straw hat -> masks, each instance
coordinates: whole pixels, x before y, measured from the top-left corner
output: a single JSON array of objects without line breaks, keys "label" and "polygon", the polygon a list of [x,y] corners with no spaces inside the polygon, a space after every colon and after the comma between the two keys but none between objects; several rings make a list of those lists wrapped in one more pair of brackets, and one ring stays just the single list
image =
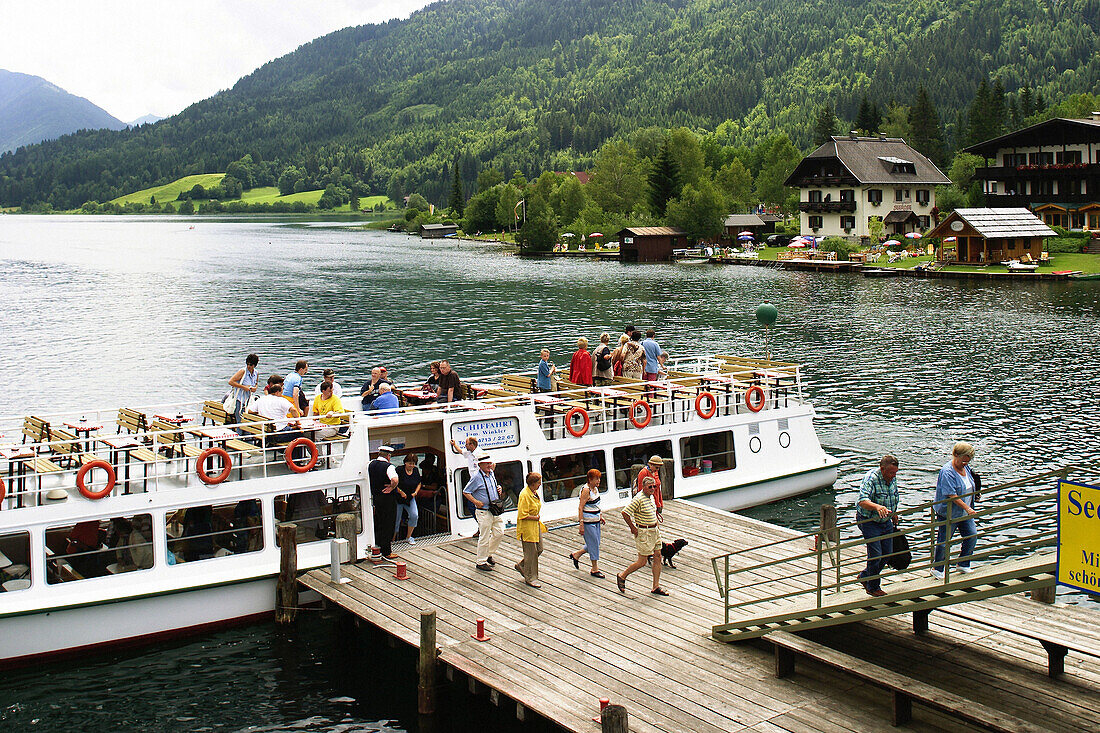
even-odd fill
[{"label": "straw hat", "polygon": [[655,465],[659,466],[663,465],[663,459],[658,455],[654,455],[650,457],[648,463],[651,465]]},{"label": "straw hat", "polygon": [[59,489],[52,489],[46,493],[46,499],[52,501],[63,501],[68,499],[68,494],[67,490],[58,488]]}]

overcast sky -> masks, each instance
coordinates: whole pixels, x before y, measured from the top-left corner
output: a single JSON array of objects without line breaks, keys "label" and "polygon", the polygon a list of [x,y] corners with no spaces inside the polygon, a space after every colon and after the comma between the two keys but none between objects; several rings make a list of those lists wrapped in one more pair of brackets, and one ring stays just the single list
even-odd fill
[{"label": "overcast sky", "polygon": [[40,76],[75,95],[85,97],[126,123],[149,113],[166,117],[227,87],[266,62],[288,53],[307,41],[341,28],[407,16],[413,10],[428,4],[428,0],[194,0],[182,2],[163,0],[0,0],[0,69]]}]

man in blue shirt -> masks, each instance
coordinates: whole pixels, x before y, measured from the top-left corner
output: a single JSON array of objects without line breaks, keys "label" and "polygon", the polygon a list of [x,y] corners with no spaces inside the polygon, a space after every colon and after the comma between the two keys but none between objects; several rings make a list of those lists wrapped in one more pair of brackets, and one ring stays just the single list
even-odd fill
[{"label": "man in blue shirt", "polygon": [[399,402],[397,396],[393,393],[390,384],[383,382],[378,386],[379,394],[377,398],[373,400],[369,411],[378,414],[382,416],[399,414]]},{"label": "man in blue shirt", "polygon": [[304,376],[308,371],[308,361],[304,360],[299,360],[296,364],[295,370],[287,375],[285,379],[282,394],[304,413],[308,408],[308,401],[305,396],[302,386]]},{"label": "man in blue shirt", "polygon": [[646,356],[646,364],[645,368],[644,379],[648,381],[656,381],[659,373],[666,359],[666,354],[655,339],[655,329],[648,329],[646,332],[646,337],[642,342],[642,346]]},{"label": "man in blue shirt", "polygon": [[879,597],[886,595],[881,589],[881,579],[877,577],[881,572],[893,550],[893,538],[881,536],[895,533],[899,495],[896,479],[899,466],[897,458],[887,453],[880,461],[879,468],[870,470],[865,476],[861,485],[856,512],[858,525],[867,543],[868,566],[859,575],[861,583],[869,595]]},{"label": "man in blue shirt", "polygon": [[494,472],[495,465],[486,451],[480,449],[476,455],[478,470],[473,474],[463,490],[463,495],[475,508],[474,513],[479,529],[476,560],[476,568],[483,571],[491,571],[496,563],[493,557],[503,538],[503,521],[501,516],[493,514],[489,509],[490,503],[499,501],[500,491]]},{"label": "man in blue shirt", "polygon": [[537,392],[549,392],[553,391],[552,382],[552,376],[556,371],[556,366],[549,361],[550,353],[549,349],[543,348],[540,354],[540,360],[538,366],[538,373],[536,385]]}]

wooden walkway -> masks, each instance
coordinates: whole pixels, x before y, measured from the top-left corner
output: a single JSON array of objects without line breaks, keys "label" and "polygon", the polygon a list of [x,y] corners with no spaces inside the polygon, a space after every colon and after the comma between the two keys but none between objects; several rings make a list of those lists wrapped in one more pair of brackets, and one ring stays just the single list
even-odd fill
[{"label": "wooden walkway", "polygon": [[[608,514],[601,551],[605,580],[590,578],[583,557],[579,573],[564,555],[581,545],[575,525],[550,530],[540,565],[541,590],[526,587],[512,566],[522,553],[513,533],[504,541],[492,574],[474,569],[475,540],[465,539],[437,545],[398,546],[411,580],[395,581],[391,570],[364,563],[344,569],[353,582],[333,587],[326,569],[308,572],[300,581],[336,604],[408,644],[418,645],[420,611],[436,609],[442,665],[453,675],[487,686],[501,704],[516,704],[517,716],[533,712],[571,731],[593,733],[601,696],[628,708],[631,731],[659,731],[792,733],[891,730],[889,695],[817,664],[802,664],[795,676],[776,680],[770,646],[761,643],[725,644],[710,639],[710,628],[723,618],[709,557],[791,536],[789,530],[677,500],[666,503],[663,539],[685,538],[689,544],[676,558],[677,570],[664,569],[661,583],[672,595],[666,599],[651,595],[649,569],[631,575],[625,597],[617,592],[613,575],[634,559],[633,543],[617,512]],[[1046,676],[1046,654],[1039,645],[946,613],[932,613],[929,634],[913,635],[908,615],[813,631],[815,640],[1056,731],[1100,730],[1100,660],[1069,655],[1064,678],[1054,681]],[[906,731],[973,730],[968,726],[919,706]],[[971,604],[997,603],[1003,608],[1030,609],[1036,602],[1016,596]],[[1066,609],[1067,625],[1100,619],[1094,610]],[[486,618],[489,642],[471,639],[475,617]]]}]

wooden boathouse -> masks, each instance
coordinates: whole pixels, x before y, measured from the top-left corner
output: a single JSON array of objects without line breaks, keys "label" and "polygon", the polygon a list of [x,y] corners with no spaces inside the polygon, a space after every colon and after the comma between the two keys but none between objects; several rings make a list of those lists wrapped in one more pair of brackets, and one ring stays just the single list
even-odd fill
[{"label": "wooden boathouse", "polygon": [[964,208],[955,210],[925,236],[942,240],[937,252],[937,260],[951,260],[961,264],[988,264],[1011,260],[1038,262],[1042,254],[1044,238],[1056,236],[1055,232],[1026,208],[1002,209],[980,208]]},{"label": "wooden boathouse", "polygon": [[[600,698],[627,709],[630,731],[712,733],[790,733],[894,730],[895,721],[914,731],[1075,731],[1100,729],[1100,638],[1095,611],[1029,600],[1020,590],[1048,588],[1053,580],[1043,558],[1007,582],[1001,573],[935,590],[873,600],[883,615],[850,624],[835,620],[847,612],[827,613],[832,621],[803,633],[793,627],[736,643],[721,643],[718,628],[729,629],[729,607],[716,590],[723,558],[741,557],[741,569],[764,581],[797,588],[784,574],[814,573],[814,537],[681,500],[665,503],[664,540],[686,539],[687,546],[662,573],[661,585],[672,594],[665,599],[648,593],[652,577],[646,568],[629,577],[625,595],[616,591],[615,574],[635,558],[633,543],[617,512],[608,512],[599,561],[606,579],[590,577],[584,557],[579,572],[565,555],[580,546],[576,524],[557,524],[544,537],[539,590],[526,587],[512,565],[522,555],[512,529],[505,536],[494,573],[474,570],[476,539],[447,540],[437,544],[394,545],[407,568],[408,580],[396,580],[393,565],[365,562],[343,566],[345,583],[334,583],[328,570],[309,571],[299,581],[349,613],[413,648],[420,644],[422,613],[434,610],[438,673],[453,690],[463,686],[527,721],[535,715],[575,733],[600,731]],[[770,561],[794,551],[795,561],[753,571],[751,562]],[[912,617],[899,616],[919,600],[940,605]],[[478,618],[484,619],[484,641],[474,638]],[[956,607],[951,596],[980,599]],[[421,665],[431,665],[432,655],[421,649]],[[604,718],[604,730],[625,730]]]},{"label": "wooden boathouse", "polygon": [[617,234],[619,241],[619,259],[624,262],[668,262],[672,261],[673,249],[687,247],[686,232],[676,227],[656,226],[654,227],[630,227],[620,230]]}]

